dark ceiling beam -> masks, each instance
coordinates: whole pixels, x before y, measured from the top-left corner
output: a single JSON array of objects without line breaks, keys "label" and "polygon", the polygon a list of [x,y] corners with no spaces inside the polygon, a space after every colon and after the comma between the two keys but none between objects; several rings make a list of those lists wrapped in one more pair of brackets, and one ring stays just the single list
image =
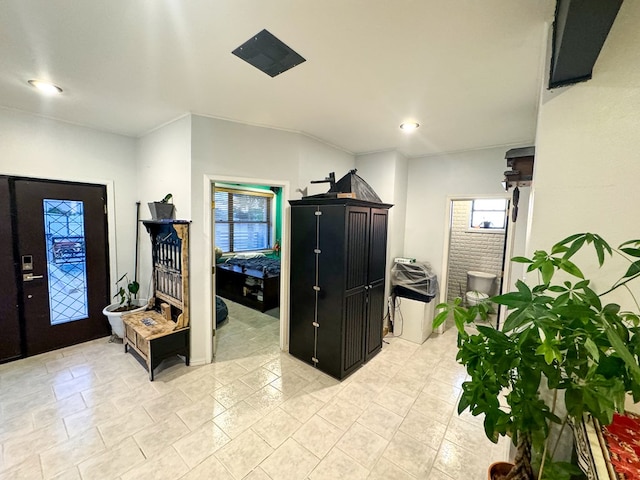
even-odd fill
[{"label": "dark ceiling beam", "polygon": [[623,0],[558,0],[557,2],[553,32],[553,44],[549,84],[550,89],[591,79],[593,67],[615,19]]}]

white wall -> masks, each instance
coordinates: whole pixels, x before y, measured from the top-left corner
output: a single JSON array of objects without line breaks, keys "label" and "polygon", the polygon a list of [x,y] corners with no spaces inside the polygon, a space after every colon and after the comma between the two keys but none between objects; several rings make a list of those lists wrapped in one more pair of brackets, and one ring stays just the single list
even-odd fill
[{"label": "white wall", "polygon": [[[624,2],[593,70],[593,78],[586,82],[544,93],[539,113],[534,176],[535,206],[531,221],[529,251],[548,248],[557,241],[575,232],[589,231],[601,234],[615,247],[624,240],[640,237],[638,225],[640,198],[638,183],[640,176],[640,49],[640,2]],[[596,274],[596,291],[613,282],[615,275]],[[590,252],[587,275],[595,273],[596,265]]]},{"label": "white wall", "polygon": [[135,207],[137,184],[135,164],[135,139],[56,121],[13,110],[0,108],[0,174],[83,182],[108,185],[108,194],[111,270],[112,284],[121,274],[134,271]]},{"label": "white wall", "polygon": [[394,258],[404,255],[407,188],[408,160],[401,153],[394,151],[386,151],[356,156],[357,174],[367,182],[384,202],[394,205],[389,211],[389,218],[387,256],[387,276],[385,290],[387,296],[390,291],[390,270]]},{"label": "white wall", "polygon": [[[444,241],[449,222],[447,216],[449,196],[470,197],[488,195],[505,195],[501,182],[507,168],[505,154],[513,146],[505,146],[478,150],[409,159],[408,173],[407,205],[404,254],[430,263],[441,283]],[[528,205],[528,188],[521,188],[519,207],[519,218],[516,224],[515,242],[519,242],[514,249],[514,253],[523,251]]]},{"label": "white wall", "polygon": [[[140,219],[151,219],[148,202],[159,201],[168,193],[172,194],[176,218],[189,220],[191,216],[191,116],[187,115],[146,135],[138,140],[136,152],[137,161],[136,168],[138,181],[137,186],[137,200],[141,202],[140,209]],[[151,267],[151,246],[149,236],[144,227],[140,224],[139,235],[139,279],[141,287],[140,291],[142,297],[148,297],[150,293]]]},{"label": "white wall", "polygon": [[[209,180],[232,178],[271,180],[288,184],[288,197],[284,198],[287,211],[283,220],[283,226],[288,226],[289,218],[287,200],[301,198],[295,189],[309,187],[309,194],[327,191],[328,184],[309,186],[309,180],[324,179],[332,170],[338,179],[354,166],[354,156],[302,135],[290,132],[252,126],[194,115],[192,119],[191,211],[192,215],[191,238],[191,297],[192,301],[191,322],[191,359],[194,364],[209,362],[211,353],[211,260],[211,240],[209,198]],[[288,254],[289,236],[284,236],[282,248],[282,273],[284,281],[288,283]],[[288,297],[286,297],[287,304],[281,307],[281,314],[288,320]]]}]

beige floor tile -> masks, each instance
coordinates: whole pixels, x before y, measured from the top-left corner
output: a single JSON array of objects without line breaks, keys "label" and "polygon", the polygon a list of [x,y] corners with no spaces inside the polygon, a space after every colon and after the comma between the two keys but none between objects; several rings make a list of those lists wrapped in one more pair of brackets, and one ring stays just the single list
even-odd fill
[{"label": "beige floor tile", "polygon": [[382,457],[375,465],[370,474],[367,480],[415,480],[415,477],[406,472],[399,467]]},{"label": "beige floor tile", "polygon": [[114,394],[110,399],[111,404],[114,405],[118,412],[123,413],[127,412],[139,406],[142,398],[146,401],[162,396],[149,380],[146,378],[144,383],[134,386],[125,381],[127,384],[128,388],[124,391]]},{"label": "beige floor tile", "polygon": [[331,424],[319,416],[315,415],[293,434],[293,438],[300,444],[319,458],[323,458],[326,454],[338,441],[344,432]]},{"label": "beige floor tile", "polygon": [[95,455],[85,460],[78,465],[79,470],[83,479],[100,480],[109,480],[118,478],[127,471],[131,469],[145,461],[145,457],[141,450],[132,437],[128,437],[119,444],[97,455]]},{"label": "beige floor tile", "polygon": [[51,478],[71,468],[92,456],[105,450],[105,445],[97,429],[94,427],[81,434],[58,444],[44,451],[40,455],[43,472],[45,478]]},{"label": "beige floor tile", "polygon": [[241,479],[249,473],[274,451],[273,449],[253,431],[247,430],[217,451],[215,455],[225,468],[230,471],[234,478]]},{"label": "beige floor tile", "polygon": [[434,467],[431,471],[428,477],[428,480],[455,480],[450,476]]},{"label": "beige floor tile", "polygon": [[213,454],[219,449],[231,441],[231,440],[213,421],[209,421],[194,431],[184,436],[173,443],[173,446],[178,452],[189,467],[193,468],[205,459]]},{"label": "beige floor tile", "polygon": [[223,386],[221,382],[211,375],[207,374],[205,375],[201,375],[197,378],[193,379],[189,382],[178,387],[185,394],[193,401],[199,401],[206,397],[211,396],[215,390]]},{"label": "beige floor tile", "polygon": [[323,378],[324,375],[318,377],[303,389],[303,391],[309,393],[319,400],[325,403],[331,400],[343,390],[346,384],[340,384],[337,380],[330,378],[332,377]]},{"label": "beige floor tile", "polygon": [[305,479],[321,460],[304,448],[293,439],[289,438],[279,447],[265,460],[259,465],[272,480],[292,480]]},{"label": "beige floor tile", "polygon": [[172,414],[160,422],[154,423],[144,428],[132,436],[142,450],[146,458],[151,458],[157,456],[159,452],[163,450],[190,432],[188,428],[176,414]]},{"label": "beige floor tile", "polygon": [[49,387],[45,387],[27,395],[18,395],[14,396],[10,399],[0,403],[0,413],[3,420],[9,419],[13,417],[22,415],[26,411],[43,407],[56,401],[56,397]]},{"label": "beige floor tile", "polygon": [[245,402],[253,407],[264,415],[284,402],[287,396],[280,390],[271,385],[267,385],[245,398]]},{"label": "beige floor tile", "polygon": [[77,393],[80,393],[86,390],[96,387],[99,383],[98,379],[94,373],[90,373],[80,377],[74,378],[65,382],[60,383],[53,386],[53,390],[57,399],[59,400]]},{"label": "beige floor tile", "polygon": [[234,478],[231,474],[213,454],[191,470],[184,476],[179,478],[182,480],[202,480],[206,479],[225,480],[234,480]]},{"label": "beige floor tile", "polygon": [[86,408],[70,415],[67,415],[64,419],[64,423],[66,427],[69,437],[75,436],[94,426],[103,424],[118,418],[121,414],[110,404],[101,404],[91,408]]},{"label": "beige floor tile", "polygon": [[255,423],[262,417],[262,414],[245,402],[241,402],[226,410],[214,418],[214,423],[226,433],[230,438],[236,438]]},{"label": "beige floor tile", "polygon": [[439,422],[439,421],[421,414],[412,409],[407,415],[400,426],[398,430],[411,436],[415,439],[434,449],[437,449],[445,434],[447,428],[445,424]]},{"label": "beige floor tile", "polygon": [[387,384],[388,387],[414,399],[417,397],[424,387],[426,382],[426,377],[423,381],[404,375],[402,371],[401,373],[392,378]]},{"label": "beige floor tile", "polygon": [[[436,457],[436,450],[427,446],[423,443],[398,430],[390,442],[383,455],[384,459],[394,464],[404,471],[420,479],[427,478]],[[470,479],[475,477],[468,477]]]},{"label": "beige floor tile", "polygon": [[144,401],[142,405],[154,421],[159,421],[177,410],[188,406],[194,403],[182,391],[176,390],[172,390],[165,394],[153,399]]},{"label": "beige floor tile", "polygon": [[257,467],[246,476],[245,476],[243,480],[271,480],[271,477],[265,473],[263,469],[259,467]]},{"label": "beige floor tile", "polygon": [[402,422],[404,417],[392,412],[381,406],[375,403],[371,403],[358,419],[357,421],[377,434],[388,440],[392,438]]},{"label": "beige floor tile", "polygon": [[436,420],[446,425],[456,412],[456,406],[438,398],[430,395],[423,391],[416,399],[412,407],[412,410]]},{"label": "beige floor tile", "polygon": [[248,373],[247,369],[246,369],[235,362],[220,362],[216,361],[213,366],[211,374],[217,379],[224,385],[232,382],[236,380],[247,373]]},{"label": "beige floor tile", "polygon": [[62,472],[51,479],[52,480],[82,480],[81,477],[80,473],[77,467],[73,467],[69,469]]},{"label": "beige floor tile", "polygon": [[278,378],[278,376],[272,372],[264,368],[260,367],[240,377],[239,380],[246,384],[254,391],[258,389],[267,385]]},{"label": "beige floor tile", "polygon": [[272,448],[277,448],[299,428],[303,424],[280,408],[276,408],[254,424],[251,429],[263,438]]},{"label": "beige floor tile", "polygon": [[130,388],[126,382],[120,377],[119,377],[107,383],[103,383],[82,392],[81,394],[86,404],[90,407],[98,404],[107,402],[117,396],[130,391]]},{"label": "beige floor tile", "polygon": [[[43,466],[48,477],[67,480],[106,480],[161,479],[272,480],[280,478],[342,479],[445,480],[485,478],[488,463],[508,456],[508,442],[494,446],[484,438],[482,420],[465,412],[458,417],[455,410],[464,371],[455,361],[456,335],[452,328],[443,335],[433,334],[422,346],[391,336],[380,353],[342,382],[278,349],[279,323],[240,305],[232,322],[218,330],[218,355],[212,364],[187,368],[178,356],[163,363],[153,383],[136,358],[105,338],[6,364],[0,365],[0,480],[43,479]],[[477,455],[478,445],[488,445],[487,455]],[[216,393],[230,408],[215,400]]]},{"label": "beige floor tile", "polygon": [[9,468],[5,469],[0,468],[0,480],[39,480],[43,479],[42,471],[38,454],[34,454]]},{"label": "beige floor tile", "polygon": [[299,421],[303,423],[307,421],[321,409],[325,405],[324,401],[320,400],[312,394],[302,392],[285,401],[280,407]]},{"label": "beige floor tile", "polygon": [[389,441],[359,423],[355,423],[342,437],[335,446],[357,461],[363,466],[369,468],[376,463],[381,456],[388,445]]},{"label": "beige floor tile", "polygon": [[62,421],[57,421],[52,424],[34,431],[27,434],[6,440],[2,445],[3,451],[3,461],[6,469],[23,462],[33,455],[38,454],[49,448],[57,445],[65,441],[68,437]]},{"label": "beige floor tile", "polygon": [[319,410],[317,414],[333,425],[344,431],[348,430],[363,412],[362,408],[349,402],[345,401],[338,397],[329,402]]},{"label": "beige floor tile", "polygon": [[110,448],[126,438],[133,435],[146,427],[153,425],[154,421],[141,406],[122,415],[119,415],[108,421],[97,426],[104,440],[106,446]]},{"label": "beige floor tile", "polygon": [[149,459],[128,471],[120,477],[123,480],[173,480],[178,479],[185,475],[190,469],[173,448],[168,447],[157,456],[153,458]]},{"label": "beige floor tile", "polygon": [[33,416],[33,422],[36,428],[51,424],[57,420],[61,420],[70,415],[78,412],[84,410],[87,406],[83,399],[81,394],[78,393],[71,396],[55,402],[54,403],[33,409],[32,418]]},{"label": "beige floor tile", "polygon": [[205,423],[211,421],[219,414],[225,411],[227,409],[209,395],[194,403],[186,407],[179,409],[176,413],[189,428],[192,431],[196,429]]},{"label": "beige floor tile", "polygon": [[219,388],[212,392],[212,397],[225,407],[229,408],[244,400],[250,395],[255,392],[256,389],[250,387],[245,383],[239,380],[234,380],[234,381]]},{"label": "beige floor tile", "polygon": [[400,392],[392,388],[391,389],[387,383],[387,387],[382,390],[374,399],[375,403],[403,417],[410,409],[414,402],[416,397]]},{"label": "beige floor tile", "polygon": [[333,480],[337,479],[354,480],[363,480],[367,478],[369,474],[369,470],[364,467],[347,455],[338,449],[333,449],[328,454],[319,464],[309,476],[310,480]]},{"label": "beige floor tile", "polygon": [[434,467],[441,472],[446,472],[453,480],[465,480],[471,478],[475,478],[482,479],[487,477],[487,467],[491,462],[491,458],[481,458],[474,453],[464,449],[461,447],[452,443],[445,439],[442,443],[435,459]]},{"label": "beige floor tile", "polygon": [[270,384],[285,394],[290,397],[299,392],[311,382],[310,380],[295,373],[289,373],[285,371],[284,375],[281,373],[273,373],[280,376],[274,380]]},{"label": "beige floor tile", "polygon": [[[0,418],[0,444],[2,444],[5,440],[30,433],[35,429],[35,423],[33,420],[33,416],[27,409],[26,412],[21,415],[5,419]],[[38,407],[42,409],[46,407]]]}]

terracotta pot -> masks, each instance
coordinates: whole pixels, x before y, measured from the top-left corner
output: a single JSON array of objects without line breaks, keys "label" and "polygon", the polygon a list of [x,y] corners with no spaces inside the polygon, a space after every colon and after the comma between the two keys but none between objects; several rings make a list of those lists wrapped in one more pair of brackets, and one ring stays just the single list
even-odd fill
[{"label": "terracotta pot", "polygon": [[514,464],[507,462],[495,462],[490,465],[488,472],[488,480],[495,480],[507,475],[512,468],[513,468]]}]

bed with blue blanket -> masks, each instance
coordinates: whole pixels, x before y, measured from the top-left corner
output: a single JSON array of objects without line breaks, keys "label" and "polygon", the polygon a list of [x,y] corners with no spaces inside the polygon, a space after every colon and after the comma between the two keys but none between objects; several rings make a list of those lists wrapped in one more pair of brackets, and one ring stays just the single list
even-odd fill
[{"label": "bed with blue blanket", "polygon": [[224,298],[258,310],[262,312],[278,307],[280,294],[280,257],[258,253],[240,254],[220,259],[217,264],[216,285],[217,294]]}]

